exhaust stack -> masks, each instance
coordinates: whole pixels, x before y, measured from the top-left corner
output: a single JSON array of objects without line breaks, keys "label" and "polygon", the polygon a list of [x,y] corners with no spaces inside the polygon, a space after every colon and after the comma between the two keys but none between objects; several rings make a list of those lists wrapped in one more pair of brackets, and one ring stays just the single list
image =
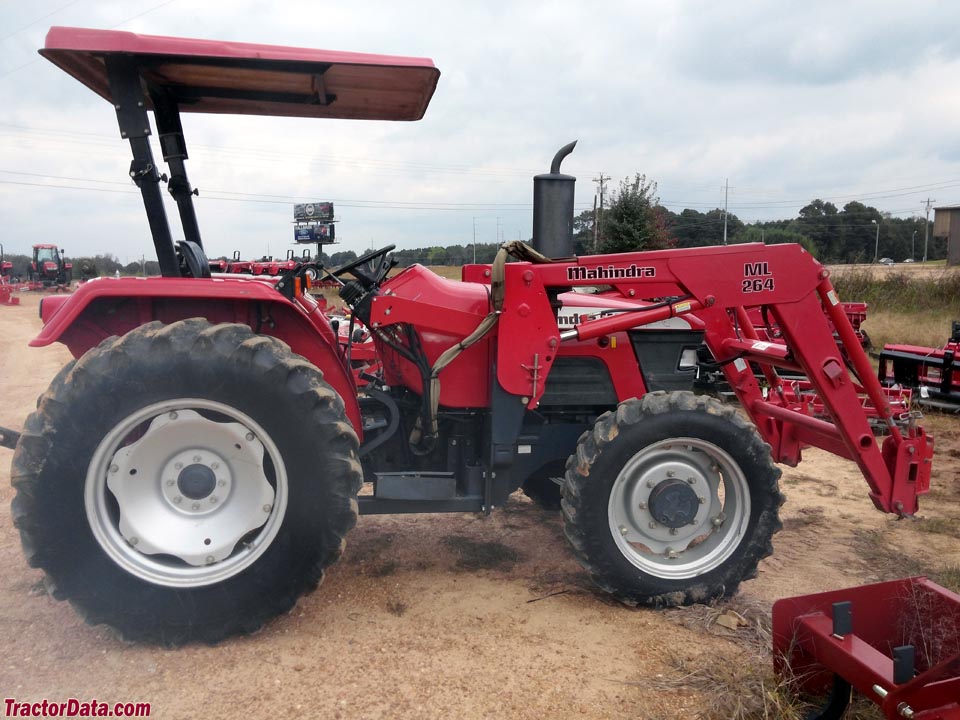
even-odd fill
[{"label": "exhaust stack", "polygon": [[578,141],[573,141],[560,149],[553,159],[549,173],[534,176],[533,222],[533,247],[543,255],[553,258],[569,257],[574,255],[573,236],[574,196],[576,177],[560,173],[560,166],[564,158],[572,152]]}]

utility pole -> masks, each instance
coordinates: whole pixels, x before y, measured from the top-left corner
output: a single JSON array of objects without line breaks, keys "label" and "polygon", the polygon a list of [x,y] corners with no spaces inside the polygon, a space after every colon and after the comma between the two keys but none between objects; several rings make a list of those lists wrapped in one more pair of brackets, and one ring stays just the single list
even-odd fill
[{"label": "utility pole", "polygon": [[727,209],[728,205],[728,192],[729,188],[728,179],[725,179],[724,191],[725,195],[724,207],[723,216],[724,221],[723,234],[723,244],[727,246],[727,219],[728,213]]},{"label": "utility pole", "polygon": [[880,222],[875,220],[870,221],[876,224],[876,230],[875,251],[874,264],[878,263],[879,255],[879,244]]},{"label": "utility pole", "polygon": [[496,219],[497,228],[496,233],[496,242],[499,246],[500,242],[500,220],[499,215]]},{"label": "utility pole", "polygon": [[605,176],[602,171],[597,178],[593,178],[593,182],[598,183],[599,203],[599,210],[597,210],[596,203],[596,195],[595,198],[594,228],[594,252],[598,251],[600,238],[599,231],[599,226],[602,219],[602,215],[604,207],[606,181],[610,180],[611,176]]},{"label": "utility pole", "polygon": [[927,262],[928,243],[929,225],[929,213],[932,202],[936,202],[936,199],[932,200],[929,198],[925,201],[926,209],[926,218],[925,227],[924,244],[923,263]]},{"label": "utility pole", "polygon": [[595,254],[598,250],[598,201],[597,196],[595,193],[593,212],[593,239],[592,244]]}]

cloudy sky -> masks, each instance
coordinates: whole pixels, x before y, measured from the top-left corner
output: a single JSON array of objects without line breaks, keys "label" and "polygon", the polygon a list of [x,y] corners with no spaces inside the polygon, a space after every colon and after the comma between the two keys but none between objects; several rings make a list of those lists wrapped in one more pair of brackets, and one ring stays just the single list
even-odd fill
[{"label": "cloudy sky", "polygon": [[306,2],[147,0],[0,0],[0,240],[8,252],[26,252],[35,241],[55,241],[74,255],[111,252],[125,262],[154,254],[138,193],[125,179],[130,158],[110,105],[36,54],[50,25],[111,28],[142,33],[429,57],[442,72],[430,109],[419,123],[401,123],[184,115],[190,178],[201,193],[197,203],[205,245],[211,257],[239,249],[245,256],[282,255],[291,245],[292,202],[331,200],[336,204],[342,250],[394,243],[403,247],[458,243],[484,242],[530,236],[532,175],[546,170],[557,148],[576,138],[580,144],[562,169],[577,176],[577,206],[591,208],[600,172],[618,181],[639,171],[658,183],[661,202],[674,210],[722,207],[724,179],[730,178],[729,210],[745,221],[791,217],[815,196],[841,205],[856,198],[902,218],[921,213],[927,196],[941,204],[960,204],[960,2],[808,1],[803,3],[609,0],[602,2],[396,2],[392,1]]}]

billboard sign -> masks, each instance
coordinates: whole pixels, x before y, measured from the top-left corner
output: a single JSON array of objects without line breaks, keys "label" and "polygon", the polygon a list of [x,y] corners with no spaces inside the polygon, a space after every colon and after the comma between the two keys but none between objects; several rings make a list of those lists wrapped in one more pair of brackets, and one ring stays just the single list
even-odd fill
[{"label": "billboard sign", "polygon": [[294,220],[298,222],[333,222],[334,210],[332,202],[313,202],[313,203],[294,204]]},{"label": "billboard sign", "polygon": [[319,225],[299,226],[294,228],[296,243],[332,243],[335,239],[335,226],[332,224],[317,224]]}]

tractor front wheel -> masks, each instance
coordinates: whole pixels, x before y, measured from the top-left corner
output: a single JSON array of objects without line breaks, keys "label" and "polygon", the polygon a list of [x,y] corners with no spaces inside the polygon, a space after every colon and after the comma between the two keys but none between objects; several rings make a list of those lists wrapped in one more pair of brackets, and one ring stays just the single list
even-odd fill
[{"label": "tractor front wheel", "polygon": [[772,462],[768,445],[732,408],[712,399],[686,392],[656,393],[621,403],[615,412],[606,412],[580,440],[575,454],[568,459],[563,496],[564,530],[578,558],[599,586],[628,604],[667,606],[704,602],[734,593],[742,580],[755,576],[759,560],[772,552],[771,536],[780,528],[778,509],[784,500],[778,489],[779,470]]},{"label": "tractor front wheel", "polygon": [[127,638],[176,645],[195,640],[212,643],[232,635],[252,632],[272,617],[290,610],[300,595],[318,585],[325,570],[342,552],[344,536],[357,520],[356,496],[361,479],[356,436],[345,418],[343,403],[316,368],[276,339],[256,335],[244,325],[214,325],[197,318],[165,326],[155,322],[104,342],[61,371],[26,422],[13,463],[13,513],[29,563],[44,570],[56,597],[68,599],[91,624],[107,623]]}]

